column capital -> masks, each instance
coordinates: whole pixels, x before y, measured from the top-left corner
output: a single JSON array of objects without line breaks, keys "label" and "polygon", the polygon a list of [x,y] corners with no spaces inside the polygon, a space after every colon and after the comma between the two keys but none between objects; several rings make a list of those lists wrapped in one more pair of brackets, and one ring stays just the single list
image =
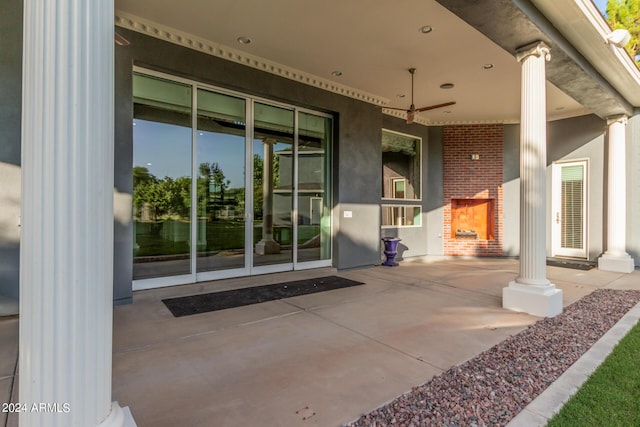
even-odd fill
[{"label": "column capital", "polygon": [[622,115],[612,116],[607,118],[607,126],[609,126],[616,123],[621,123],[622,125],[626,125],[628,120],[628,116],[623,114]]},{"label": "column capital", "polygon": [[521,62],[530,56],[534,56],[538,57],[543,56],[547,62],[551,59],[550,53],[550,49],[548,45],[541,41],[536,41],[536,42],[526,45],[516,49],[516,59]]},{"label": "column capital", "polygon": [[277,139],[270,137],[266,137],[260,142],[265,145],[273,145],[277,143],[278,142]]}]

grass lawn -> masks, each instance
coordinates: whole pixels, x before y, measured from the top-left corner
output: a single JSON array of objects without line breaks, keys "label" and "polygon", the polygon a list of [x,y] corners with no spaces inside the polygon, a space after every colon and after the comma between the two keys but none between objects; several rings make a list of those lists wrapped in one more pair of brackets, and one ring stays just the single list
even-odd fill
[{"label": "grass lawn", "polygon": [[548,427],[579,426],[640,426],[640,324],[636,324],[632,329],[620,342],[609,356],[566,404],[560,412],[548,422]]}]

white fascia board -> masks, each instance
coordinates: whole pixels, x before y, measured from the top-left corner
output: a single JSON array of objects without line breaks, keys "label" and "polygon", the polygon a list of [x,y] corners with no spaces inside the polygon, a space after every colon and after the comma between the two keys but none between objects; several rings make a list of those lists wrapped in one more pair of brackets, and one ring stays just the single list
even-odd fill
[{"label": "white fascia board", "polygon": [[612,32],[608,23],[591,0],[530,0],[539,9],[554,26],[593,66],[627,101],[635,107],[640,107],[640,71],[630,56],[624,49],[608,44],[605,37]]}]

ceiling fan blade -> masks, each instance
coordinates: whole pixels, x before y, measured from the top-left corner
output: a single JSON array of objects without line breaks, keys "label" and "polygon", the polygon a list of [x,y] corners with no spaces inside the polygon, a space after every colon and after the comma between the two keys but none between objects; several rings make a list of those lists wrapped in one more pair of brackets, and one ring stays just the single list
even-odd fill
[{"label": "ceiling fan blade", "polygon": [[416,109],[415,111],[417,112],[421,112],[439,108],[448,106],[456,104],[456,102],[454,101],[452,102],[448,102],[440,104],[430,106]]}]

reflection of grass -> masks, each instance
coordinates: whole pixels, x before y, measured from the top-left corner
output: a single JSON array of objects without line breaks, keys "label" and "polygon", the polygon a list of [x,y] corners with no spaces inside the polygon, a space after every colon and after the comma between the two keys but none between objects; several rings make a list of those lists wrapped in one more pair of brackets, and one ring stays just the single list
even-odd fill
[{"label": "reflection of grass", "polygon": [[636,325],[620,342],[602,364],[565,405],[559,413],[550,420],[548,426],[558,427],[571,426],[640,426],[640,366],[640,325]]},{"label": "reflection of grass", "polygon": [[298,244],[302,244],[306,242],[319,234],[320,234],[320,225],[308,225],[306,226],[298,226]]},{"label": "reflection of grass", "polygon": [[243,222],[225,221],[218,221],[214,222],[207,222],[206,226],[207,246],[204,251],[236,250],[240,250],[244,248],[244,243],[245,235]]},{"label": "reflection of grass", "polygon": [[149,256],[166,255],[189,254],[189,247],[188,242],[173,242],[162,238],[158,236],[146,235],[142,235],[138,234],[136,243],[139,245],[139,249],[135,252],[135,256]]},{"label": "reflection of grass", "polygon": [[[163,238],[163,227],[175,227],[172,220],[167,220],[161,223],[146,223],[136,222],[136,239],[139,249],[135,252],[135,256],[151,256],[185,254],[189,254],[189,226],[183,222],[179,222],[182,227],[179,231],[183,234],[181,241],[174,241],[167,239],[166,230]],[[211,221],[206,223],[206,248],[198,247],[199,252],[214,252],[228,250],[244,250],[245,233],[244,228],[244,222],[219,220],[215,222]],[[307,225],[298,227],[298,243],[303,244],[320,233],[320,227],[316,225],[311,226]],[[275,234],[282,245],[291,245],[291,229],[281,228],[276,227]],[[258,242],[262,236],[261,224],[256,221],[254,229],[254,244]]]}]

